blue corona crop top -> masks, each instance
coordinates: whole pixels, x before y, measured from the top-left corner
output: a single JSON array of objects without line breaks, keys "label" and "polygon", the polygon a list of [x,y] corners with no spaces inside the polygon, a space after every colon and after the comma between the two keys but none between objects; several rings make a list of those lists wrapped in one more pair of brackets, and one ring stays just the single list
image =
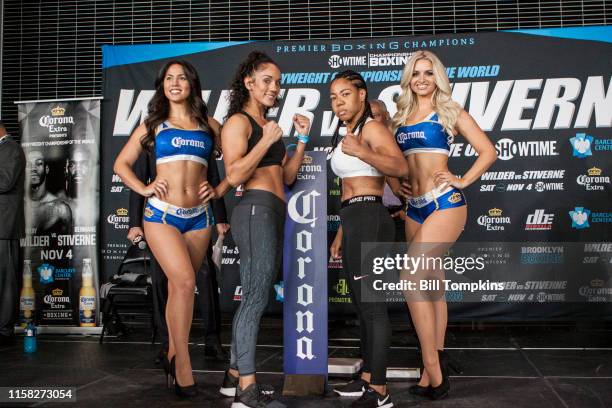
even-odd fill
[{"label": "blue corona crop top", "polygon": [[405,156],[411,154],[424,152],[431,153],[438,153],[448,155],[450,151],[450,146],[453,141],[453,137],[448,135],[440,122],[437,113],[433,112],[422,121],[415,124],[400,126],[397,130],[395,136],[398,145]]},{"label": "blue corona crop top", "polygon": [[[347,154],[342,151],[342,147],[343,141],[340,142],[333,151],[330,162],[331,167],[334,173],[342,179],[352,177],[364,176],[381,177],[384,175],[374,167],[358,158]],[[372,118],[368,118],[362,127],[372,120]],[[354,134],[358,137],[359,131]]]},{"label": "blue corona crop top", "polygon": [[209,133],[201,129],[188,130],[176,128],[168,122],[163,122],[157,129],[155,142],[156,164],[169,163],[167,162],[185,160],[198,162],[207,167],[213,148],[213,138]]}]

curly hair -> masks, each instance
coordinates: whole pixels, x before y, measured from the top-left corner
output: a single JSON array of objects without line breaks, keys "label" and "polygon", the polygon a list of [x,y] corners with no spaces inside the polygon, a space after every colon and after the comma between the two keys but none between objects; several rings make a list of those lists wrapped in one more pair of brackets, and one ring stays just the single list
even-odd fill
[{"label": "curly hair", "polygon": [[393,128],[396,129],[404,124],[417,110],[418,106],[418,102],[416,97],[410,86],[410,83],[417,61],[425,59],[431,62],[433,70],[436,87],[431,97],[431,101],[434,109],[438,115],[440,122],[449,136],[449,140],[452,140],[455,132],[454,127],[461,110],[460,105],[451,99],[451,89],[445,67],[437,56],[431,52],[422,50],[414,53],[409,59],[406,64],[401,78],[400,85],[402,90],[396,102],[397,107],[397,111],[393,118]]},{"label": "curly hair", "polygon": [[[366,83],[363,77],[359,73],[352,70],[346,70],[337,74],[332,81],[333,82],[339,79],[346,79],[359,90],[360,89],[365,90],[364,111],[362,115],[357,122],[353,130],[353,134],[357,132],[364,126],[367,119],[373,117],[370,104],[369,103],[368,92]],[[332,145],[335,150],[339,142],[339,131],[341,124],[339,121],[332,138]]]},{"label": "curly hair", "polygon": [[243,110],[249,99],[249,92],[244,83],[244,79],[249,76],[252,76],[256,71],[260,69],[263,64],[272,64],[278,67],[278,65],[265,53],[256,50],[249,53],[247,57],[239,66],[230,85],[229,102],[229,108],[225,120],[226,120],[233,115]]},{"label": "curly hair", "polygon": [[174,64],[182,66],[185,75],[190,86],[190,93],[187,99],[187,108],[192,119],[196,121],[202,129],[212,134],[208,121],[208,109],[206,104],[202,98],[202,90],[200,80],[196,70],[188,61],[176,59],[168,62],[159,70],[155,82],[155,93],[148,105],[148,115],[144,122],[147,130],[146,136],[141,140],[141,144],[145,150],[151,153],[155,143],[156,131],[159,125],[169,118],[170,105],[164,91],[164,82],[168,69]]}]

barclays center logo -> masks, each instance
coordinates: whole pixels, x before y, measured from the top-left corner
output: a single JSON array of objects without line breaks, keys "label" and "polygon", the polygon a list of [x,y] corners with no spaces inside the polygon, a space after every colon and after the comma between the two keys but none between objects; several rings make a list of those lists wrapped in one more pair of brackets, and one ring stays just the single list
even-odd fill
[{"label": "barclays center logo", "polygon": [[593,136],[587,135],[584,133],[577,133],[576,136],[569,139],[571,145],[573,149],[573,157],[581,158],[585,158],[592,155],[591,147],[593,142]]},{"label": "barclays center logo", "polygon": [[575,207],[574,211],[569,211],[569,214],[572,221],[572,228],[577,229],[584,229],[590,227],[589,220],[589,216],[591,213],[591,211],[583,207]]}]

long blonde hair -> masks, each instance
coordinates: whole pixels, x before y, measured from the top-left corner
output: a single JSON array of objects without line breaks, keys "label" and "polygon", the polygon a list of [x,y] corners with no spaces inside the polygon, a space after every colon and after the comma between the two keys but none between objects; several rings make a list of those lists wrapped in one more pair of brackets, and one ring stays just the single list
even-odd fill
[{"label": "long blonde hair", "polygon": [[462,108],[459,104],[452,100],[449,80],[444,66],[440,60],[436,55],[429,51],[420,50],[411,55],[405,66],[400,83],[402,91],[396,102],[397,107],[397,111],[393,118],[393,128],[396,129],[404,124],[410,117],[416,113],[418,106],[418,101],[410,86],[410,82],[415,68],[416,62],[422,59],[429,60],[432,64],[436,88],[431,96],[431,100],[434,110],[438,115],[439,121],[449,136],[451,142],[455,133],[454,127]]}]

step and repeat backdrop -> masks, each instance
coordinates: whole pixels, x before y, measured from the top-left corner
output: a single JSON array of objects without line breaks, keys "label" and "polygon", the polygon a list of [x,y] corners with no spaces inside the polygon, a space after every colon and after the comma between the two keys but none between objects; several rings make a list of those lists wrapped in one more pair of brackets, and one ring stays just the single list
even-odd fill
[{"label": "step and repeat backdrop", "polygon": [[[612,26],[417,37],[368,38],[351,40],[158,44],[104,47],[104,99],[102,103],[100,244],[102,281],[115,274],[128,246],[128,190],[111,170],[115,158],[133,130],[144,120],[158,69],[172,58],[186,59],[198,68],[209,110],[220,123],[226,118],[229,83],[238,64],[254,49],[267,52],[283,71],[279,107],[270,111],[269,119],[280,123],[287,146],[297,142],[291,119],[296,112],[312,118],[311,140],[307,150],[329,152],[337,120],[330,108],[329,85],[337,73],[348,68],[361,72],[367,82],[370,98],[382,99],[392,116],[396,110],[393,98],[400,92],[399,82],[406,59],[416,50],[427,49],[437,54],[445,64],[453,89],[453,98],[471,114],[495,144],[499,160],[479,180],[465,190],[469,206],[468,222],[460,241],[481,244],[480,251],[489,254],[489,264],[498,265],[507,284],[504,293],[492,291],[466,303],[460,292],[448,297],[451,319],[475,318],[516,319],[610,316],[612,295],[611,265],[612,193],[610,178],[612,169],[612,60]],[[230,235],[224,243],[221,300],[224,312],[234,310],[241,298],[238,251]],[[353,313],[347,284],[340,262],[331,260],[327,253],[327,272],[329,311],[333,316]],[[327,230],[330,243],[339,227],[340,182],[327,168]],[[459,176],[467,171],[477,156],[473,148],[459,135],[451,147],[449,168]],[[283,297],[281,270],[268,310],[281,314]],[[230,213],[241,193],[234,190],[224,200]],[[407,311],[401,303],[391,306],[399,317]],[[553,280],[544,272],[554,269],[559,278]],[[515,273],[523,269],[531,271],[528,277]]]}]

